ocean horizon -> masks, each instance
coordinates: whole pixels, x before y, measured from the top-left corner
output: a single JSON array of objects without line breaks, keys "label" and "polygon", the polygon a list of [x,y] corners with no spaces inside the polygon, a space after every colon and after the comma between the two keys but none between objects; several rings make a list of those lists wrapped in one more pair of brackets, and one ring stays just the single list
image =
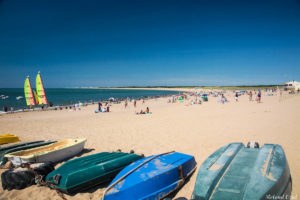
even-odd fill
[{"label": "ocean horizon", "polygon": [[[108,89],[100,88],[102,89],[94,88],[46,88],[45,91],[48,102],[48,104],[51,103],[55,106],[60,105],[69,105],[74,104],[80,102],[84,103],[85,102],[97,101],[102,100],[100,101],[105,101],[112,97],[114,98],[123,99],[128,97],[133,98],[137,98],[158,96],[167,95],[178,94],[179,91],[157,90],[130,89],[112,89],[106,88]],[[16,110],[19,109],[27,108],[26,101],[24,95],[24,88],[0,88],[0,95],[9,97],[4,99],[0,98],[0,109],[2,110],[5,105],[9,108],[12,107]],[[20,96],[24,98],[17,100],[16,98]]]}]

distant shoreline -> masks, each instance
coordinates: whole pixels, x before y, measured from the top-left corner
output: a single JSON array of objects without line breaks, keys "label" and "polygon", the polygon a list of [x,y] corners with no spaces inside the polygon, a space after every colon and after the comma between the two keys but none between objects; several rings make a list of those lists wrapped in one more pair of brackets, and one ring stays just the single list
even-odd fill
[{"label": "distant shoreline", "polygon": [[[134,90],[116,89],[118,90],[110,89],[99,89],[95,88],[91,89],[87,89],[81,88],[82,89],[60,88],[47,88],[46,93],[49,104],[54,106],[52,107],[61,106],[72,106],[76,104],[82,103],[86,104],[87,103],[96,102],[100,100],[103,101],[108,101],[112,97],[119,100],[129,98],[127,97],[133,98],[154,97],[159,96],[172,95],[177,94],[182,92],[169,89],[170,90],[144,90],[140,89],[138,90]],[[0,89],[0,93],[8,97],[2,100],[0,97],[0,109],[3,110],[6,108],[10,109],[11,108],[16,111],[19,110],[23,111],[23,109],[28,110],[28,106],[26,106],[26,102],[24,96],[24,92],[23,88],[11,88],[6,89]],[[20,100],[17,99],[18,95],[24,97]],[[38,105],[34,105],[35,109],[41,107]]]},{"label": "distant shoreline", "polygon": [[[44,88],[47,89],[131,89],[150,90],[165,90],[170,89],[171,91],[175,89],[181,89],[179,90],[188,89],[233,89],[252,89],[269,88],[280,87],[280,88],[285,86],[283,85],[242,85],[238,86],[132,86],[108,87],[58,87]],[[24,87],[19,87],[21,88],[0,88],[1,89],[19,89]]]},{"label": "distant shoreline", "polygon": [[118,89],[137,90],[160,90],[179,91],[184,91],[203,90],[240,90],[245,89],[243,90],[250,89],[257,89],[274,88],[278,86],[280,88],[284,87],[282,86],[284,85],[255,85],[251,86],[173,86],[154,86],[138,87],[134,86],[130,87],[98,87],[94,89]]}]

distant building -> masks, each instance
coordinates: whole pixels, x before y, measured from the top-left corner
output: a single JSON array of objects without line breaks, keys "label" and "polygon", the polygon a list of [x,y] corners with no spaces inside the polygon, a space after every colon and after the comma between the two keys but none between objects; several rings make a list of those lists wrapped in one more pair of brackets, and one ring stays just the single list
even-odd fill
[{"label": "distant building", "polygon": [[296,91],[300,90],[300,82],[294,81],[289,81],[291,82],[286,82],[285,84],[285,88],[289,89],[287,90],[292,90]]}]

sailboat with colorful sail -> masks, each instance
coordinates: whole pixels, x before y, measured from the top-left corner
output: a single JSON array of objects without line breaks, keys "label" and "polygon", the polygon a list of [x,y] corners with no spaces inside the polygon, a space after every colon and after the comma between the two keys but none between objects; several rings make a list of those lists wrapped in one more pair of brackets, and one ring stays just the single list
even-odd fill
[{"label": "sailboat with colorful sail", "polygon": [[33,95],[32,88],[30,83],[29,76],[27,76],[26,80],[25,78],[24,89],[25,97],[27,106],[31,106],[35,105],[34,97]]},{"label": "sailboat with colorful sail", "polygon": [[36,104],[39,105],[39,101],[38,96],[36,90],[33,89],[33,92],[35,99]]},{"label": "sailboat with colorful sail", "polygon": [[38,103],[39,105],[44,104],[48,104],[44,88],[40,72],[38,72],[36,79],[36,87],[37,95]]}]

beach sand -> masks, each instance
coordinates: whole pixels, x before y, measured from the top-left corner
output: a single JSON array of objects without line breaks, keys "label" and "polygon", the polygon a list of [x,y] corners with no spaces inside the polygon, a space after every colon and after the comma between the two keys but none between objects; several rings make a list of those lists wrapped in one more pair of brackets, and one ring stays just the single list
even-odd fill
[{"label": "beach sand", "polygon": [[[300,194],[300,145],[300,95],[290,96],[284,93],[284,97],[263,95],[262,103],[250,102],[246,95],[240,97],[238,102],[234,102],[234,93],[229,92],[225,94],[231,102],[223,105],[217,102],[217,97],[209,97],[209,101],[198,105],[187,106],[187,101],[181,103],[167,104],[167,98],[151,99],[142,104],[141,100],[137,102],[137,108],[134,108],[131,102],[128,109],[124,109],[124,104],[112,104],[110,113],[93,113],[97,108],[96,104],[83,108],[79,111],[70,112],[66,110],[58,111],[46,111],[10,114],[0,116],[0,133],[10,133],[18,135],[22,142],[37,140],[61,140],[69,138],[83,137],[87,138],[86,149],[95,149],[85,155],[106,151],[115,151],[120,148],[124,153],[133,150],[139,154],[147,156],[175,150],[184,153],[194,155],[198,164],[197,169],[190,179],[176,195],[173,199],[190,199],[194,186],[198,170],[204,160],[216,150],[222,146],[232,142],[242,142],[246,145],[248,141],[257,141],[262,145],[266,143],[280,144],[284,148],[289,164],[293,181],[293,195]],[[37,199],[41,200],[52,199],[61,199],[54,190],[44,187],[33,186],[22,190],[4,191],[0,188],[0,199]],[[100,199],[105,188],[98,187],[92,191],[71,196],[66,195],[66,199]],[[134,113],[149,106],[152,115],[137,115]]]}]

